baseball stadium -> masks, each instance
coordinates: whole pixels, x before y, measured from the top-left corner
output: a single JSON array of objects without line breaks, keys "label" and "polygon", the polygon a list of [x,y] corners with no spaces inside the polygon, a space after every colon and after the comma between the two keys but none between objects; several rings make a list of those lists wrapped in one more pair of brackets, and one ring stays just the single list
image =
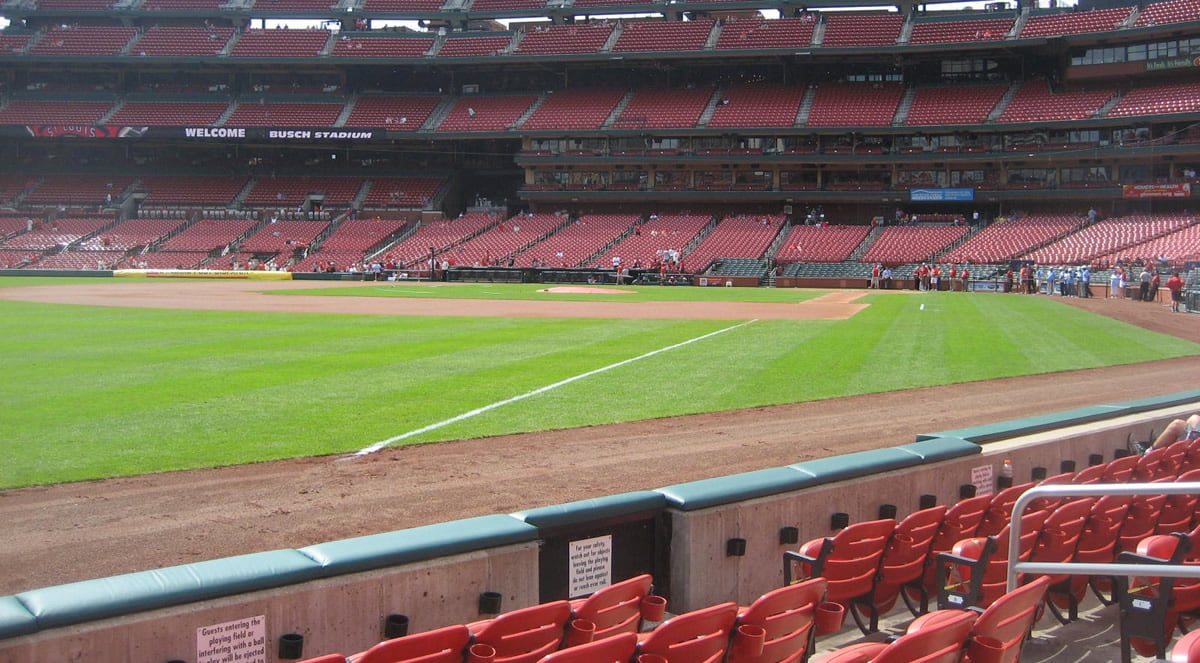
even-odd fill
[{"label": "baseball stadium", "polygon": [[0,663],[77,661],[171,663],[766,663],[1200,661],[1200,516],[1200,214],[1191,201],[1200,162],[1200,1],[870,5],[834,0],[0,0],[0,400],[0,508],[7,536],[0,540]]}]

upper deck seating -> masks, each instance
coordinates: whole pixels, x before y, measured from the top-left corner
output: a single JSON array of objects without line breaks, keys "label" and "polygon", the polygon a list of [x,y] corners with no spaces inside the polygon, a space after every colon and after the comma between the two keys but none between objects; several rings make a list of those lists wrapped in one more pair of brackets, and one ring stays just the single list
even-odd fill
[{"label": "upper deck seating", "polygon": [[904,123],[911,126],[982,124],[1009,88],[1005,85],[982,85],[961,87],[945,86],[921,88],[917,89],[909,112]]},{"label": "upper deck seating", "polygon": [[222,248],[244,235],[258,223],[250,219],[201,219],[178,234],[164,242],[159,248],[163,251],[199,251],[206,252]]},{"label": "upper deck seating", "polygon": [[829,126],[886,126],[891,124],[904,93],[902,84],[893,82],[871,83],[849,82],[832,82],[815,86],[815,94],[807,124],[814,127]]},{"label": "upper deck seating", "polygon": [[144,101],[127,101],[109,120],[110,124],[129,126],[208,126],[214,124],[228,107],[228,102],[201,102],[179,101],[166,102]]},{"label": "upper deck seating", "polygon": [[1183,22],[1195,21],[1200,14],[1200,0],[1168,0],[1163,2],[1148,3],[1142,8],[1133,27],[1144,27]]},{"label": "upper deck seating", "polygon": [[308,15],[313,16],[329,15],[337,6],[336,0],[255,0],[253,4],[253,11],[257,13],[271,13],[286,14],[292,17]]},{"label": "upper deck seating", "polygon": [[798,225],[791,228],[787,238],[777,253],[776,261],[780,263],[799,262],[842,262],[848,260],[853,252],[868,236],[870,228],[864,225],[844,226],[814,226]]},{"label": "upper deck seating", "polygon": [[214,56],[225,48],[234,33],[233,28],[207,27],[152,26],[144,32],[130,49],[130,55],[154,57]]},{"label": "upper deck seating", "polygon": [[142,207],[187,205],[229,205],[245,186],[247,181],[246,176],[184,176],[160,175],[144,177],[138,186],[139,190],[149,193],[142,203]]},{"label": "upper deck seating", "polygon": [[470,10],[478,12],[489,11],[502,11],[515,10],[538,9],[543,7],[547,4],[545,0],[473,0],[470,6]]},{"label": "upper deck seating", "polygon": [[52,10],[79,11],[103,11],[111,8],[113,4],[113,0],[36,0],[36,8],[43,11]]},{"label": "upper deck seating", "polygon": [[[639,219],[636,215],[622,214],[593,214],[583,216],[518,256],[515,265],[521,267],[533,266],[535,259],[539,265],[549,267],[576,267],[589,257],[595,254],[611,241],[629,230]],[[519,223],[519,216],[511,222]]]},{"label": "upper deck seating", "polygon": [[669,22],[649,20],[624,22],[621,33],[612,49],[613,52],[672,52],[701,50],[707,41],[714,25],[714,21],[706,19],[686,22]]},{"label": "upper deck seating", "polygon": [[613,24],[598,22],[586,24],[554,25],[538,26],[526,31],[515,52],[521,55],[547,55],[577,53],[594,53],[600,51],[612,34]]},{"label": "upper deck seating", "polygon": [[905,18],[897,13],[879,14],[861,13],[836,13],[824,15],[825,29],[822,46],[827,47],[856,47],[893,45],[897,43]]},{"label": "upper deck seating", "polygon": [[812,17],[796,17],[771,20],[731,19],[725,21],[715,47],[720,50],[745,49],[789,49],[810,47],[816,22]]},{"label": "upper deck seating", "polygon": [[1022,39],[1087,33],[1108,32],[1120,29],[1130,15],[1130,7],[1117,7],[1113,8],[1078,12],[1034,15],[1028,17],[1019,35]]},{"label": "upper deck seating", "polygon": [[348,206],[361,189],[363,177],[325,177],[279,176],[257,178],[252,189],[246,197],[246,204],[254,206],[281,207],[290,208],[303,205],[310,197],[319,199],[326,207],[334,206],[341,207]]},{"label": "upper deck seating", "polygon": [[464,97],[458,99],[446,117],[437,128],[437,132],[458,132],[503,131],[511,128],[520,117],[538,98],[533,95],[514,95],[510,96]]},{"label": "upper deck seating", "polygon": [[365,251],[379,244],[402,228],[407,221],[394,219],[347,219],[340,224],[333,233],[321,243],[321,250],[354,251]]},{"label": "upper deck seating", "polygon": [[614,128],[634,129],[639,128],[686,128],[695,126],[712,96],[712,90],[707,88],[695,88],[691,89],[642,89],[637,91],[613,124]]},{"label": "upper deck seating", "polygon": [[344,107],[343,103],[328,103],[265,101],[259,102],[243,99],[224,123],[224,126],[235,127],[260,126],[293,127],[332,127]]},{"label": "upper deck seating", "polygon": [[1104,116],[1108,117],[1119,117],[1149,115],[1163,115],[1175,113],[1194,112],[1200,109],[1200,84],[1189,82],[1140,87],[1129,90]]},{"label": "upper deck seating", "polygon": [[386,250],[385,254],[387,259],[403,266],[427,268],[431,246],[439,255],[451,247],[501,221],[495,214],[483,212],[471,212],[459,217],[430,222],[423,222],[413,234]]},{"label": "upper deck seating", "polygon": [[453,249],[451,254],[456,265],[468,266],[475,265],[503,265],[518,252],[543,238],[556,228],[564,223],[566,219],[554,214],[543,213],[515,217],[486,230]]},{"label": "upper deck seating", "polygon": [[124,251],[84,250],[70,250],[41,258],[32,268],[37,269],[56,269],[89,271],[94,270],[104,270],[116,268],[123,255]]},{"label": "upper deck seating", "polygon": [[713,221],[710,215],[674,214],[664,214],[648,220],[637,228],[637,231],[627,236],[598,259],[592,262],[592,266],[602,268],[612,268],[614,257],[621,257],[621,266],[628,267],[638,262],[646,267],[663,258],[664,252],[672,250],[680,251],[692,241],[700,231]]},{"label": "upper deck seating", "polygon": [[31,36],[27,34],[0,34],[0,54],[4,54],[17,53],[23,51],[27,46]]},{"label": "upper deck seating", "polygon": [[1178,267],[1195,260],[1200,260],[1200,222],[1194,224],[1147,241],[1101,256],[1101,262],[1105,264],[1115,264],[1118,259],[1132,259],[1137,258],[1157,260],[1163,256],[1169,264]]},{"label": "upper deck seating", "polygon": [[1021,85],[1016,95],[1011,99],[998,119],[1000,123],[1075,120],[1093,118],[1103,105],[1115,95],[1115,90],[1110,88],[1097,90],[1054,93],[1045,81],[1027,81]]},{"label": "upper deck seating", "polygon": [[446,181],[444,177],[378,177],[371,180],[369,190],[363,202],[363,208],[420,208],[428,206],[432,198]]},{"label": "upper deck seating", "polygon": [[440,97],[432,96],[359,96],[345,123],[344,127],[381,127],[389,131],[412,132],[418,131],[440,101]]},{"label": "upper deck seating", "polygon": [[1029,251],[1033,247],[1048,242],[1077,228],[1083,223],[1083,217],[1064,215],[1031,215],[1020,219],[991,224],[959,246],[947,253],[946,260],[953,262],[996,263],[1010,260]]},{"label": "upper deck seating", "polygon": [[197,269],[208,257],[208,253],[204,251],[152,251],[147,253],[131,257],[126,263],[120,266],[124,268],[165,269]]},{"label": "upper deck seating", "polygon": [[335,57],[376,58],[421,58],[426,56],[433,46],[435,41],[433,37],[418,37],[408,38],[377,36],[361,33],[350,35],[343,35],[335,42],[331,55]]},{"label": "upper deck seating", "polygon": [[762,258],[783,224],[783,215],[746,215],[728,216],[721,221],[701,242],[697,247],[687,254],[687,260],[694,270],[702,270],[714,260],[721,258]]},{"label": "upper deck seating", "polygon": [[506,33],[500,36],[475,34],[471,35],[454,35],[447,37],[437,54],[438,58],[465,57],[478,57],[502,54],[509,47],[513,35]]},{"label": "upper deck seating", "polygon": [[445,0],[364,0],[363,6],[364,12],[399,12],[419,14],[438,12],[445,3]]},{"label": "upper deck seating", "polygon": [[110,194],[114,199],[133,182],[133,177],[116,175],[80,175],[70,176],[47,176],[37,188],[26,196],[25,202],[29,204],[72,204],[99,205],[105,202]]},{"label": "upper deck seating", "polygon": [[88,239],[81,243],[82,248],[99,251],[126,251],[153,243],[183,225],[184,221],[179,219],[129,219],[106,231],[97,236]]},{"label": "upper deck seating", "polygon": [[1077,264],[1122,251],[1128,248],[1181,229],[1195,223],[1195,217],[1179,215],[1133,215],[1106,219],[1067,236],[1049,245],[1026,254],[1021,257],[1041,263],[1066,264]]},{"label": "upper deck seating", "polygon": [[617,89],[573,89],[557,91],[547,96],[535,111],[522,125],[522,129],[527,131],[546,130],[578,130],[597,129],[605,122],[624,96],[625,91]]},{"label": "upper deck seating", "polygon": [[1004,40],[1012,28],[1015,18],[988,19],[919,21],[914,23],[909,42],[914,45],[923,44],[968,43]]},{"label": "upper deck seating", "polygon": [[259,30],[251,29],[243,32],[237,39],[230,53],[230,57],[239,58],[315,58],[327,43],[330,33],[325,30],[302,29],[294,30]]},{"label": "upper deck seating", "polygon": [[[26,232],[35,221],[33,216],[21,214],[5,214],[0,216],[0,243],[4,239],[22,232]],[[0,188],[4,183],[0,180]]]},{"label": "upper deck seating", "polygon": [[58,26],[50,29],[28,52],[33,55],[117,55],[129,44],[136,34],[136,29],[132,28],[111,26]]},{"label": "upper deck seating", "polygon": [[878,238],[862,258],[862,262],[893,264],[921,262],[930,260],[933,255],[968,232],[968,228],[964,226],[892,226],[885,228]]},{"label": "upper deck seating", "polygon": [[66,246],[98,232],[105,226],[113,222],[113,217],[65,217],[46,222],[33,230],[16,236],[4,242],[4,248],[29,249],[41,251],[61,246]]},{"label": "upper deck seating", "polygon": [[363,260],[368,250],[372,249],[399,231],[405,224],[405,220],[372,218],[374,219],[346,219],[328,236],[321,243],[318,251],[311,253],[294,266],[295,271],[310,271],[319,264],[333,262],[338,265],[349,265]]},{"label": "upper deck seating", "polygon": [[282,220],[267,225],[241,243],[239,250],[242,254],[251,253],[263,254],[281,252],[290,253],[299,248],[307,247],[330,224],[325,221],[306,221]]},{"label": "upper deck seating", "polygon": [[0,109],[0,124],[51,124],[74,125],[90,125],[95,123],[113,107],[112,101],[75,101],[68,103],[60,101],[38,100],[14,100]]},{"label": "upper deck seating", "polygon": [[141,8],[148,11],[185,11],[204,12],[210,15],[218,11],[220,7],[226,4],[228,0],[143,0]]},{"label": "upper deck seating", "polygon": [[723,91],[722,101],[716,106],[708,123],[709,127],[788,127],[793,126],[806,89],[801,85],[788,86],[765,84],[744,84],[731,86]]}]

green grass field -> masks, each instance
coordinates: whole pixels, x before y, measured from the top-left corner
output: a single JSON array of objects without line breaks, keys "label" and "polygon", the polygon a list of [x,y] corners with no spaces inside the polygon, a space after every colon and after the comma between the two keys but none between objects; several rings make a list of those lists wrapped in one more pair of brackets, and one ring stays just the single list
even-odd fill
[{"label": "green grass field", "polygon": [[[0,449],[7,460],[0,472],[2,488],[307,456],[347,453],[583,374],[733,326],[729,321],[449,318],[176,311],[0,302],[0,357],[6,377],[0,387]],[[917,295],[897,293],[867,296],[868,309],[847,321],[759,321],[632,362],[398,442],[406,444],[580,426],[803,401],[967,381],[1113,365],[1200,354],[1200,345],[1152,333],[1043,298],[951,293]],[[712,298],[794,302],[820,294],[796,290],[649,288],[620,301]],[[353,295],[523,298],[540,296],[532,286],[475,285],[440,288],[352,288]],[[0,279],[0,286],[72,283],[62,279]],[[345,291],[324,289],[305,294],[344,295]]]}]

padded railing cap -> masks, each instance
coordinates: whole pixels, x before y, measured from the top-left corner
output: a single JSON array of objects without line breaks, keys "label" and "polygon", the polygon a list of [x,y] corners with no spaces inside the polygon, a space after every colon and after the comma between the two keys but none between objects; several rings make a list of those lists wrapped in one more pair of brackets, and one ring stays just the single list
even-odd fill
[{"label": "padded railing cap", "polygon": [[787,467],[766,469],[668,486],[655,491],[665,496],[670,506],[686,511],[695,510],[771,495],[794,491],[819,483],[810,475]]},{"label": "padded railing cap", "polygon": [[0,639],[29,634],[38,631],[38,626],[36,618],[22,602],[14,596],[0,597]]},{"label": "padded railing cap", "polygon": [[320,577],[320,568],[309,558],[293,550],[275,550],[60,585],[20,593],[15,597],[36,617],[39,629],[50,628],[210,599],[298,583]]},{"label": "padded railing cap", "polygon": [[886,471],[919,465],[921,461],[920,457],[896,448],[886,448],[852,453],[802,462],[788,466],[797,471],[809,474],[819,483],[833,482]]},{"label": "padded railing cap", "polygon": [[317,562],[326,576],[358,572],[491,548],[517,543],[533,541],[539,537],[537,528],[509,515],[490,515],[441,523],[372,535],[317,544],[298,551]]},{"label": "padded railing cap", "polygon": [[526,510],[512,514],[513,517],[542,529],[569,526],[584,523],[596,523],[609,519],[644,512],[661,510],[667,507],[667,499],[663,494],[652,491],[636,491]]},{"label": "padded railing cap", "polygon": [[896,447],[896,449],[918,456],[923,463],[933,462],[977,454],[982,452],[980,445],[970,441],[955,437],[937,437]]}]

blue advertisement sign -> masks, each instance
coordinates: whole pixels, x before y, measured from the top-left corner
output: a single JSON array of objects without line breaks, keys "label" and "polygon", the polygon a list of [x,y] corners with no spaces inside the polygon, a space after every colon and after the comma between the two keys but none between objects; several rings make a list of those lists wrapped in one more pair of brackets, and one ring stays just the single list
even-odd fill
[{"label": "blue advertisement sign", "polygon": [[966,202],[973,201],[975,190],[972,188],[915,188],[910,190],[910,201],[915,202]]}]

